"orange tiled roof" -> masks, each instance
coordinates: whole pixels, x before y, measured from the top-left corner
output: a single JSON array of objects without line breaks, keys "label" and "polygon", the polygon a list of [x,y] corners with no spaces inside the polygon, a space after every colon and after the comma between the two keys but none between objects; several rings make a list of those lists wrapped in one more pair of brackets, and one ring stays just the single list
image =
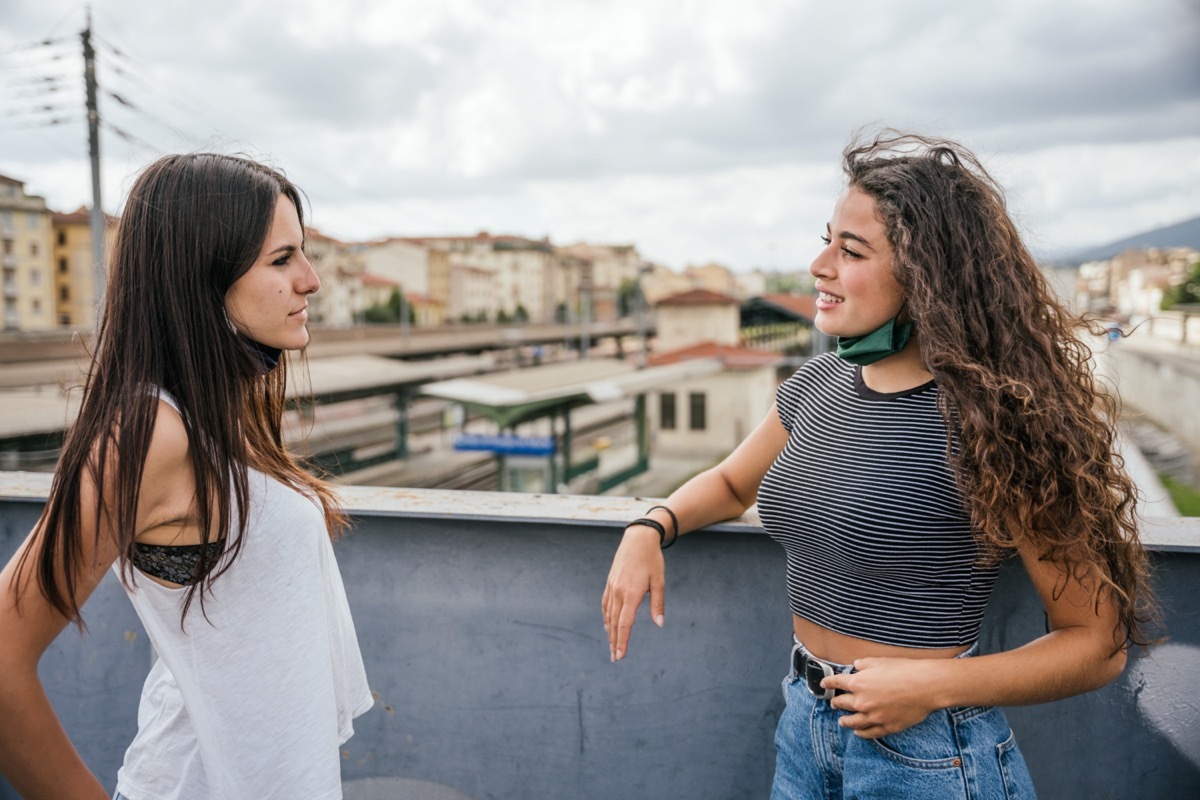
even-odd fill
[{"label": "orange tiled roof", "polygon": [[663,353],[655,353],[647,360],[650,366],[659,366],[699,358],[719,358],[727,369],[744,369],[777,364],[782,361],[782,356],[776,353],[733,345],[725,345],[707,341]]},{"label": "orange tiled roof", "polygon": [[359,275],[363,286],[372,287],[393,287],[400,286],[399,282],[388,278],[364,271]]},{"label": "orange tiled roof", "polygon": [[774,305],[779,306],[811,320],[815,317],[815,297],[812,293],[800,295],[790,294],[773,294],[763,295],[761,299]]},{"label": "orange tiled roof", "polygon": [[668,296],[659,300],[655,305],[660,306],[685,306],[708,305],[740,305],[740,301],[732,296],[704,289],[694,289],[685,292]]}]

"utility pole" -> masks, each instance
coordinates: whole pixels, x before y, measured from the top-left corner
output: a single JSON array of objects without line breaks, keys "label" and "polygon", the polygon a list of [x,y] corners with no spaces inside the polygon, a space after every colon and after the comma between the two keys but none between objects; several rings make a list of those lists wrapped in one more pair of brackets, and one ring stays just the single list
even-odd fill
[{"label": "utility pole", "polygon": [[105,248],[106,222],[102,207],[100,176],[99,119],[97,100],[97,88],[95,72],[95,54],[91,41],[92,25],[90,4],[87,11],[87,26],[81,34],[84,59],[84,75],[86,91],[89,154],[91,165],[92,191],[91,226],[95,304],[98,322],[100,309],[105,287]]},{"label": "utility pole", "polygon": [[638,334],[638,354],[636,362],[637,369],[641,369],[646,366],[647,358],[647,322],[646,318],[647,312],[643,284],[644,276],[652,271],[650,264],[643,262],[638,266],[635,290],[636,323]]},{"label": "utility pole", "polygon": [[592,263],[588,261],[584,269],[583,277],[579,285],[581,309],[580,330],[580,352],[579,359],[587,360],[590,347],[590,325],[592,309],[592,296],[593,284]]}]

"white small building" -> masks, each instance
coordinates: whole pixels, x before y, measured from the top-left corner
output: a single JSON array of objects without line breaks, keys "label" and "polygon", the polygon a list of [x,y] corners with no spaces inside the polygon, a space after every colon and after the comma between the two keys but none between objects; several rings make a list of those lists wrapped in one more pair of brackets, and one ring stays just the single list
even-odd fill
[{"label": "white small building", "polygon": [[657,335],[649,365],[660,366],[693,359],[719,359],[723,372],[679,382],[678,386],[657,391],[650,405],[652,428],[656,433],[655,451],[663,455],[711,460],[723,457],[737,447],[771,409],[776,388],[776,369],[783,357],[771,352],[743,347],[739,344],[740,304],[734,297],[703,289],[696,289],[659,300],[657,309]]},{"label": "white small building", "polygon": [[662,366],[692,359],[719,359],[724,367],[721,373],[683,381],[669,390],[659,390],[650,406],[652,429],[657,431],[655,453],[676,457],[720,458],[735,449],[771,409],[776,391],[776,369],[782,358],[776,354],[737,346],[704,342],[665,353],[657,353],[647,362],[653,366]]},{"label": "white small building", "polygon": [[740,318],[739,313],[740,302],[734,297],[704,289],[695,289],[659,299],[656,307],[657,333],[655,348],[659,351],[669,351],[707,341],[725,345],[737,345],[739,341]]}]

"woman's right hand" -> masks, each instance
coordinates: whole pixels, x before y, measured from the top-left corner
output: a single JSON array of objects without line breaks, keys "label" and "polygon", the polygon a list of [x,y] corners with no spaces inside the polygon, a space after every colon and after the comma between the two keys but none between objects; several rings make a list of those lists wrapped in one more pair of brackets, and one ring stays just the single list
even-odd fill
[{"label": "woman's right hand", "polygon": [[605,629],[608,635],[612,662],[619,661],[626,653],[631,629],[638,609],[644,596],[650,593],[650,612],[653,620],[660,628],[664,623],[664,611],[665,565],[658,531],[644,525],[633,525],[626,529],[613,561],[602,599],[602,610]]}]

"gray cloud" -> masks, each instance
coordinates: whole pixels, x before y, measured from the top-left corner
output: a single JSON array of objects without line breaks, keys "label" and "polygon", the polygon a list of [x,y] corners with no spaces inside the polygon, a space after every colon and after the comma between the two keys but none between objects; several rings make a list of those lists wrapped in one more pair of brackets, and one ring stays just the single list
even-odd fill
[{"label": "gray cloud", "polygon": [[[661,6],[628,2],[570,6],[533,0],[436,6],[359,0],[339,17],[340,4],[209,2],[111,0],[95,13],[102,44],[125,52],[102,63],[102,80],[141,106],[140,114],[107,102],[107,118],[160,150],[211,147],[267,155],[304,181],[315,204],[372,208],[370,228],[393,218],[387,204],[423,204],[428,220],[458,219],[454,206],[491,216],[518,224],[524,212],[538,235],[572,224],[528,203],[557,186],[569,193],[589,184],[610,201],[620,179],[658,182],[705,192],[717,178],[749,170],[754,176],[835,162],[852,128],[875,121],[959,137],[983,151],[1015,160],[1069,146],[1119,147],[1123,158],[1162,159],[1157,143],[1200,138],[1200,12],[1187,0],[1079,3],[1057,0],[947,6],[944,2],[784,3],[696,2],[687,17],[668,15]],[[23,132],[0,121],[0,171],[61,182],[64,164],[82,143],[81,130]],[[0,52],[54,32],[74,36],[83,19],[32,0],[10,0],[0,21]],[[676,230],[681,221],[663,213],[661,241],[695,241],[694,261],[715,249],[762,248],[762,232],[732,211],[704,232]],[[106,136],[106,152],[128,172],[153,157],[154,150]],[[1126,193],[1146,209],[1146,196],[1166,196],[1164,170]],[[0,71],[29,62],[26,55],[0,55]],[[1070,192],[1071,176],[1045,174]],[[796,196],[796,207],[820,206],[811,198]],[[1077,198],[1080,209],[1097,201],[1091,194]],[[365,27],[358,23],[377,12],[385,16]]]}]

